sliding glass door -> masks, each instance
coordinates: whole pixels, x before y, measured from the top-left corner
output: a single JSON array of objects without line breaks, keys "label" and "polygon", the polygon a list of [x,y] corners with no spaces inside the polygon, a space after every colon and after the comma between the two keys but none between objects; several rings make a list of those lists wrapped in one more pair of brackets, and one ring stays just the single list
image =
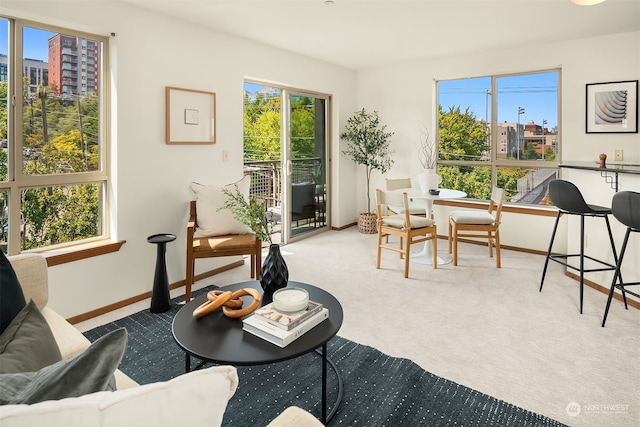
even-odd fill
[{"label": "sliding glass door", "polygon": [[269,216],[278,223],[272,241],[285,243],[310,234],[321,231],[329,227],[328,208],[328,140],[327,135],[330,98],[325,95],[263,85],[257,83],[245,82],[244,119],[244,159],[245,173],[252,176],[251,194],[266,202]]},{"label": "sliding glass door", "polygon": [[327,226],[327,98],[309,94],[284,90],[287,97],[287,104],[286,129],[288,130],[284,146],[284,157],[286,161],[286,170],[285,181],[288,218],[288,225],[284,231],[283,236],[285,242],[300,236],[317,230]]}]

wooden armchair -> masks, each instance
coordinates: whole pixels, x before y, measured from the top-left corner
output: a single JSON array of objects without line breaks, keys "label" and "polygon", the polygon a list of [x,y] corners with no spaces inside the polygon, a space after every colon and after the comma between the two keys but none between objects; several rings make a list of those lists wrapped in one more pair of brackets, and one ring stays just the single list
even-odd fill
[{"label": "wooden armchair", "polygon": [[202,258],[219,257],[241,255],[250,255],[251,259],[251,278],[259,279],[262,261],[261,257],[262,251],[262,242],[258,237],[253,234],[233,234],[195,238],[194,233],[198,226],[196,208],[196,201],[190,201],[190,217],[187,226],[185,297],[186,302],[189,302],[191,298],[191,288],[194,281],[194,273],[195,259]]}]

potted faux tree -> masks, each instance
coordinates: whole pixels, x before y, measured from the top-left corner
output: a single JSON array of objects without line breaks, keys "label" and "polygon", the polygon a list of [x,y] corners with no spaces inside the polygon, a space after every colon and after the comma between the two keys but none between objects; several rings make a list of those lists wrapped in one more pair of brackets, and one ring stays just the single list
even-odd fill
[{"label": "potted faux tree", "polygon": [[372,171],[377,170],[384,174],[390,169],[394,162],[391,156],[393,152],[390,148],[390,139],[394,132],[385,132],[386,125],[381,125],[378,112],[368,113],[364,108],[348,119],[344,131],[341,135],[342,139],[348,142],[347,148],[342,152],[347,155],[357,164],[364,165],[366,173],[367,211],[359,213],[358,224],[358,230],[363,233],[372,234],[376,232],[377,214],[371,211],[370,182]]}]

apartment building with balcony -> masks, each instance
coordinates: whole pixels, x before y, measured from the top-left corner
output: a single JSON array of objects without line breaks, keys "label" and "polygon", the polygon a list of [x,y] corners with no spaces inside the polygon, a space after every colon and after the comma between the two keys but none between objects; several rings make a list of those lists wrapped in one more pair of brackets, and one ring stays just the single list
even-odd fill
[{"label": "apartment building with balcony", "polygon": [[60,34],[56,34],[49,39],[48,64],[49,86],[54,88],[56,94],[69,95],[85,95],[97,91],[99,86],[99,75],[100,57],[99,44],[94,41]]}]

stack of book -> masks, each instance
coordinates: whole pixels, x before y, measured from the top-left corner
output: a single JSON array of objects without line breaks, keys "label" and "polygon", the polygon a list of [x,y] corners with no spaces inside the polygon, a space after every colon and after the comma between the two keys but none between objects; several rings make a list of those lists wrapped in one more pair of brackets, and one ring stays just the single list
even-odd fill
[{"label": "stack of book", "polygon": [[328,317],[328,309],[321,304],[310,300],[307,309],[294,313],[283,313],[279,312],[272,307],[272,303],[265,305],[243,320],[243,330],[266,340],[280,347],[286,346],[320,323]]}]

